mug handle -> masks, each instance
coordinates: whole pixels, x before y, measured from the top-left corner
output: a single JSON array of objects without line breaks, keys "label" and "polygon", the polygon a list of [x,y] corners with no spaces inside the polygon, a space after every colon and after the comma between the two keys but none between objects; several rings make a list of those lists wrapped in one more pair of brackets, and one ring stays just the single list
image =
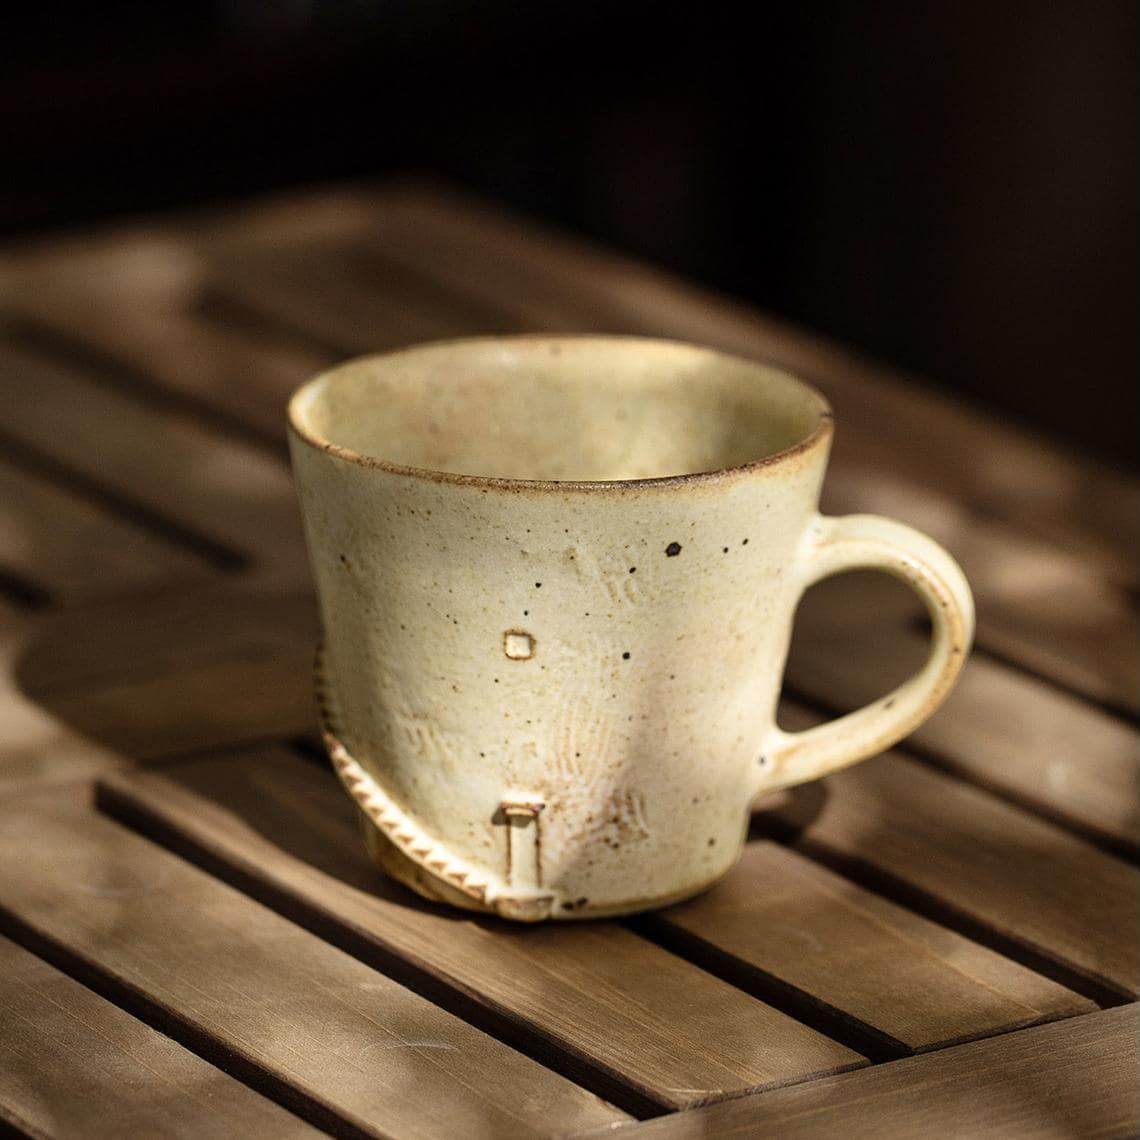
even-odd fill
[{"label": "mug handle", "polygon": [[903,523],[876,515],[859,514],[837,517],[817,516],[807,530],[801,564],[800,593],[819,580],[852,569],[878,569],[909,583],[925,604],[933,624],[930,652],[922,668],[890,693],[849,714],[804,731],[788,733],[774,726],[759,757],[755,796],[818,778],[889,748],[930,716],[949,694],[965,662],[974,631],[974,607],[971,592],[959,565],[936,541]]}]

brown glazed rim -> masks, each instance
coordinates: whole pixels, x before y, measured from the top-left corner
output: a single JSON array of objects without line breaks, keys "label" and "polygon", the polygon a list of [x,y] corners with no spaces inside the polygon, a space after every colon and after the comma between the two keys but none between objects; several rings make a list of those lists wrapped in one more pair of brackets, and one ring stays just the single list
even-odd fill
[{"label": "brown glazed rim", "polygon": [[[293,394],[288,405],[289,429],[304,443],[327,454],[361,467],[451,485],[512,491],[605,491],[662,488],[720,482],[757,472],[790,461],[824,444],[833,434],[834,418],[828,401],[813,386],[780,367],[690,342],[632,335],[564,334],[533,333],[449,338],[413,344],[399,349],[352,358],[327,369],[300,386]],[[818,410],[817,424],[806,437],[788,447],[740,465],[699,472],[629,480],[557,480],[523,479],[454,473],[395,463],[332,443],[303,424],[299,405],[310,389],[336,375],[343,368],[373,361],[382,361],[436,347],[459,347],[508,342],[578,343],[587,341],[603,344],[636,344],[703,350],[721,358],[777,373],[783,381],[799,388],[815,400]]]}]

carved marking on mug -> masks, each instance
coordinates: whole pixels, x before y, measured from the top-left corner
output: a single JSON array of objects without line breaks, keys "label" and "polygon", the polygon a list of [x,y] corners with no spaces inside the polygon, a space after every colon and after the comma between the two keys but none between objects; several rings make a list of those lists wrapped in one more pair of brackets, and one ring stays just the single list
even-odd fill
[{"label": "carved marking on mug", "polygon": [[611,751],[612,724],[609,719],[599,714],[597,698],[584,694],[569,699],[559,712],[555,738],[554,768],[559,780],[576,785],[593,798],[595,785],[602,786],[608,781],[608,776],[599,760],[609,755]]},{"label": "carved marking on mug", "polygon": [[640,581],[642,577],[624,556],[613,555],[602,558],[588,549],[578,551],[574,566],[580,581],[591,591],[603,590],[612,607],[636,606],[641,600],[646,586]]},{"label": "carved marking on mug", "polygon": [[514,798],[502,800],[501,807],[507,821],[507,848],[508,882],[514,890],[535,890],[541,887],[541,861],[539,823],[538,818],[545,805],[540,801],[529,799]]},{"label": "carved marking on mug", "polygon": [[437,768],[449,773],[455,771],[464,752],[464,742],[440,726],[436,717],[428,712],[414,707],[401,690],[397,682],[385,676],[380,689],[380,703],[383,713],[381,723],[394,750],[405,749],[417,758],[424,768]]},{"label": "carved marking on mug", "polygon": [[503,649],[506,657],[513,660],[530,660],[534,655],[536,644],[534,637],[526,631],[517,629],[509,629],[503,633]]},{"label": "carved marking on mug", "polygon": [[650,832],[645,819],[645,804],[643,796],[638,792],[627,790],[615,790],[609,801],[603,808],[603,842],[614,847],[618,846],[623,842],[647,838]]},{"label": "carved marking on mug", "polygon": [[622,593],[624,594],[626,602],[632,604],[636,604],[639,599],[639,591],[634,579],[626,579],[622,584]]}]

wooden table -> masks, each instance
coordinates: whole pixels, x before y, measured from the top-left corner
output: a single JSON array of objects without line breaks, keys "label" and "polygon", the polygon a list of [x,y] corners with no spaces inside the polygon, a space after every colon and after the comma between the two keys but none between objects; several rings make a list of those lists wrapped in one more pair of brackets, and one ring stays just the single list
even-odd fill
[{"label": "wooden table", "polygon": [[[950,401],[816,336],[427,183],[306,194],[20,244],[0,254],[0,640],[6,664],[0,689],[0,1132],[55,1137],[303,1136],[506,1137],[631,1133],[641,1137],[812,1136],[1126,1136],[1140,1128],[1138,1045],[1140,970],[1140,664],[1137,619],[1138,485]],[[519,329],[625,331],[692,339],[785,364],[817,382],[836,406],[840,428],[824,508],[892,513],[934,534],[960,557],[979,598],[978,649],[949,705],[898,750],[762,805],[739,869],[703,898],[635,921],[516,928],[427,906],[387,882],[367,863],[350,806],[315,744],[309,670],[317,623],[283,442],[283,404],[292,387],[337,357],[445,335]],[[910,671],[925,644],[912,597],[889,579],[853,574],[815,588],[800,609],[783,716],[793,725],[862,703]]]}]

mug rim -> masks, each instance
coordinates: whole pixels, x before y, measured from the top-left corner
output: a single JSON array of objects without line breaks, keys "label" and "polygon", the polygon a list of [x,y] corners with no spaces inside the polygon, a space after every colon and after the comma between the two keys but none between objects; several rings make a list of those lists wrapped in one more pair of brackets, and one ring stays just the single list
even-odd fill
[{"label": "mug rim", "polygon": [[[415,342],[399,348],[347,358],[311,377],[293,392],[287,405],[288,429],[302,443],[355,466],[443,484],[513,491],[607,491],[718,483],[786,463],[826,445],[834,432],[834,415],[828,400],[811,384],[781,366],[695,342],[631,334],[557,333],[519,333],[464,336]],[[467,474],[397,463],[331,442],[304,422],[301,406],[313,388],[325,383],[342,370],[435,348],[530,342],[534,344],[595,343],[599,345],[635,344],[677,349],[697,349],[740,364],[761,367],[779,376],[781,381],[799,388],[815,403],[818,415],[814,428],[803,438],[786,447],[745,463],[703,471],[632,479],[586,480],[553,480]]]}]

